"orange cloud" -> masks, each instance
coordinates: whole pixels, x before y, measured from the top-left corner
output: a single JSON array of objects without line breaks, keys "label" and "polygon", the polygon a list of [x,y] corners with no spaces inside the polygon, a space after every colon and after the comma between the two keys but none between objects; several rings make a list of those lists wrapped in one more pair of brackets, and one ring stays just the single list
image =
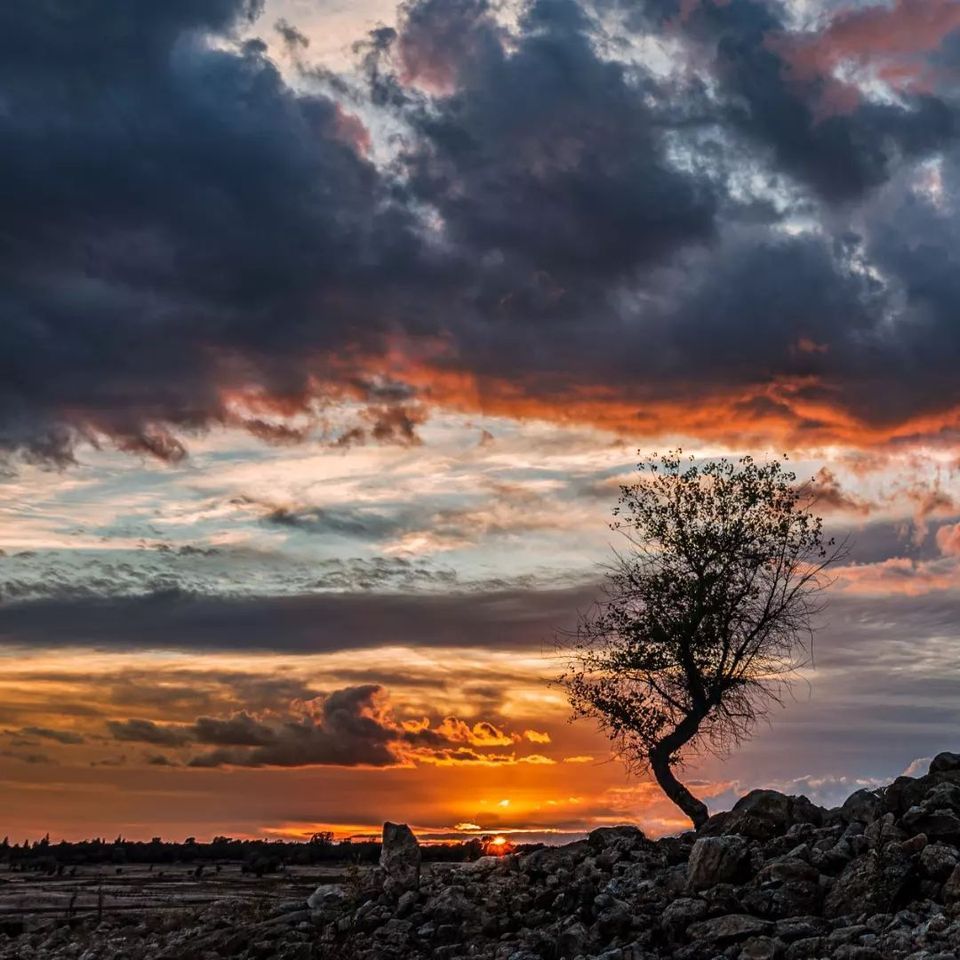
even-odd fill
[{"label": "orange cloud", "polygon": [[941,410],[872,422],[844,407],[841,389],[816,376],[786,377],[735,388],[706,389],[701,383],[677,384],[674,396],[617,386],[552,383],[548,386],[533,381],[499,379],[433,363],[394,358],[400,378],[417,389],[425,402],[448,409],[521,419],[538,419],[553,423],[587,425],[631,437],[688,436],[744,447],[761,446],[772,442],[795,449],[807,449],[835,444],[863,447],[938,436],[960,429],[960,405],[947,405]]},{"label": "orange cloud", "polygon": [[532,729],[524,730],[524,735],[527,740],[533,743],[547,744],[551,742],[551,738],[549,733],[537,731]]},{"label": "orange cloud", "polygon": [[454,743],[463,743],[479,747],[511,746],[515,741],[514,735],[508,734],[491,723],[484,721],[477,722],[471,726],[455,717],[447,717],[435,728],[435,732],[447,740]]},{"label": "orange cloud", "polygon": [[861,565],[853,565],[835,570],[836,580],[834,589],[842,593],[863,596],[888,596],[892,594],[904,596],[921,596],[932,592],[956,589],[960,584],[960,577],[955,567],[927,562],[920,562],[904,557],[895,557],[877,563]]},{"label": "orange cloud", "polygon": [[947,524],[942,526],[937,530],[936,537],[937,544],[942,554],[954,556],[960,555],[960,524]]},{"label": "orange cloud", "polygon": [[954,0],[896,0],[892,5],[878,3],[864,7],[851,7],[836,14],[822,31],[798,35],[782,35],[769,38],[768,44],[785,58],[794,79],[801,82],[819,81],[826,84],[819,107],[823,113],[847,112],[855,108],[861,99],[857,85],[839,81],[833,74],[842,65],[851,66],[900,90],[921,90],[931,88],[935,77],[924,55],[936,49],[947,35],[960,27],[960,5]]}]

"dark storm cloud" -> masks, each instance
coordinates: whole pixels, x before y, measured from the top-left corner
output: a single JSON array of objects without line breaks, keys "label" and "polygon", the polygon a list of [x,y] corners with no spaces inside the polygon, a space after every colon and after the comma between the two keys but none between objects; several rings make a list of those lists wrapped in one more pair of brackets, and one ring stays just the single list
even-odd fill
[{"label": "dark storm cloud", "polygon": [[[875,209],[877,192],[908,172],[911,162],[954,147],[956,102],[933,93],[905,92],[883,103],[858,92],[850,102],[831,107],[832,76],[798,69],[791,52],[819,35],[790,33],[784,7],[760,0],[640,5],[646,28],[682,41],[696,79],[669,81],[598,54],[597,31],[579,4],[562,0],[530,3],[508,43],[483,0],[450,4],[425,1],[405,6],[398,34],[379,37],[378,82],[383,83],[383,55],[396,57],[395,87],[419,83],[431,93],[424,98],[409,93],[406,114],[416,134],[406,157],[413,193],[440,212],[448,239],[475,264],[470,287],[444,293],[458,304],[450,365],[514,385],[514,409],[524,411],[523,399],[553,401],[559,409],[585,385],[605,385],[627,408],[618,421],[641,430],[684,429],[684,412],[646,417],[644,406],[709,404],[720,396],[731,415],[711,429],[764,433],[786,424],[791,435],[860,441],[862,424],[883,430],[914,414],[940,411],[948,421],[956,390],[947,383],[959,349],[946,333],[913,322],[890,328],[923,267],[914,232],[883,227],[912,252],[885,273],[873,269],[873,236],[848,228],[846,218]],[[933,378],[918,376],[905,394],[881,386],[919,367],[919,353],[932,365]],[[942,313],[954,313],[959,297],[952,281],[927,292]],[[743,196],[743,177],[765,182],[780,197]],[[820,221],[815,230],[785,232],[779,223],[792,215]],[[946,236],[937,249],[945,265],[956,245]],[[772,396],[768,385],[789,385]],[[922,347],[929,334],[938,346]]]},{"label": "dark storm cloud", "polygon": [[[381,713],[379,700],[385,692],[375,684],[338,690],[319,700],[319,709],[315,715],[275,722],[258,722],[246,716],[239,726],[246,728],[247,740],[238,734],[235,739],[223,738],[226,727],[220,728],[210,717],[194,725],[197,743],[219,744],[216,749],[195,755],[189,762],[190,767],[209,767],[227,765],[256,767],[261,766],[293,767],[310,765],[365,766],[394,766],[399,760],[392,748],[403,738],[401,732]],[[227,724],[236,723],[236,717]]]},{"label": "dark storm cloud", "polygon": [[113,738],[120,741],[152,744],[166,746],[178,746],[189,742],[189,733],[185,727],[158,724],[149,720],[135,718],[121,721],[108,721],[107,728]]},{"label": "dark storm cloud", "polygon": [[377,315],[365,290],[383,290],[416,253],[407,215],[389,202],[383,180],[354,143],[356,124],[324,96],[297,96],[284,83],[258,40],[216,48],[204,38],[209,31],[225,36],[254,10],[241,0],[128,5],[120,0],[64,6],[51,0],[7,3],[0,12],[0,202],[5,227],[0,243],[3,324],[0,328],[0,442],[39,457],[68,457],[73,433],[109,433],[123,448],[176,459],[183,451],[167,427],[193,428],[230,418],[221,390],[255,383],[278,402],[296,406],[306,391],[307,365],[297,354],[376,339]]},{"label": "dark storm cloud", "polygon": [[[884,221],[914,162],[946,152],[944,192],[951,205],[956,198],[956,104],[944,90],[905,88],[881,100],[839,82],[819,50],[831,30],[792,32],[783,5],[757,0],[652,1],[631,5],[633,35],[613,35],[577,0],[532,0],[509,27],[484,0],[414,0],[401,6],[397,29],[380,27],[358,48],[370,85],[362,90],[302,63],[309,51],[295,23],[275,24],[303,83],[292,90],[258,39],[241,39],[260,6],[243,0],[179,0],[163,4],[13,0],[0,13],[0,451],[65,462],[80,437],[171,460],[184,456],[183,435],[221,423],[239,423],[268,442],[299,442],[311,428],[283,421],[317,399],[355,398],[368,406],[338,441],[415,444],[432,400],[472,403],[427,374],[428,389],[382,380],[383,358],[401,344],[411,360],[508,383],[511,404],[588,418],[569,402],[601,386],[624,408],[609,421],[649,432],[683,424],[650,412],[657,404],[728,403],[712,427],[787,424],[795,433],[850,440],[860,424],[887,429],[916,414],[952,416],[957,355],[954,209],[909,211]],[[658,74],[625,53],[634,40],[670,41],[676,71]],[[388,162],[371,149],[381,123],[395,133]],[[938,49],[923,48],[931,63],[948,56],[957,39],[945,34]],[[783,230],[783,221],[801,216],[816,227],[797,237]],[[880,388],[929,364],[907,390]],[[794,394],[770,397],[763,388],[787,381]]]},{"label": "dark storm cloud", "polygon": [[[421,138],[409,157],[413,193],[440,210],[452,239],[478,256],[497,250],[513,271],[547,271],[553,278],[586,276],[593,282],[628,271],[685,244],[707,239],[712,232],[717,201],[708,183],[678,171],[666,161],[662,127],[666,119],[652,104],[659,91],[647,75],[632,75],[623,65],[601,59],[592,44],[588,19],[574,0],[553,0],[531,4],[521,24],[518,45],[508,51],[500,42],[486,3],[430,0],[412,6],[400,44],[404,65],[414,78],[441,69],[457,82],[454,92],[432,98],[428,109],[413,118]],[[459,20],[460,42],[452,49],[442,42],[451,31],[451,20]],[[517,276],[505,276],[501,282],[516,284]]]},{"label": "dark storm cloud", "polygon": [[[214,747],[188,757],[187,766],[204,768],[224,766],[258,767],[263,766],[292,767],[317,765],[386,767],[400,764],[404,748],[417,748],[421,755],[440,762],[459,761],[514,762],[513,754],[479,754],[460,745],[465,732],[469,736],[470,728],[451,717],[436,729],[419,725],[408,730],[390,716],[387,691],[376,683],[340,688],[308,702],[301,713],[272,713],[258,717],[243,711],[226,717],[200,717],[191,724],[161,724],[135,719],[108,723],[108,730],[116,740],[173,746]],[[496,736],[498,747],[512,741],[487,722],[473,726],[473,736]]]},{"label": "dark storm cloud", "polygon": [[314,652],[404,644],[461,647],[534,648],[551,643],[555,631],[570,624],[578,609],[586,607],[596,595],[591,585],[563,590],[535,590],[515,589],[437,594],[333,593],[291,598],[229,598],[166,593],[140,598],[56,600],[0,605],[0,646],[33,648],[82,646],[103,649],[157,649]]},{"label": "dark storm cloud", "polygon": [[710,52],[713,72],[728,100],[728,120],[759,144],[772,150],[778,167],[812,186],[824,198],[831,201],[849,200],[886,181],[901,156],[921,155],[945,144],[955,133],[955,113],[941,98],[927,94],[909,95],[899,105],[859,101],[850,109],[831,112],[829,104],[818,110],[818,101],[831,79],[818,74],[808,77],[796,77],[776,40],[787,35],[785,8],[768,0],[697,0],[682,21],[682,29]]},{"label": "dark storm cloud", "polygon": [[32,736],[53,741],[65,745],[77,745],[85,743],[85,738],[81,735],[68,731],[32,726],[21,729],[20,733],[25,735]]},{"label": "dark storm cloud", "polygon": [[221,746],[261,746],[272,742],[273,736],[271,731],[249,714],[241,712],[227,719],[208,717],[198,718],[191,731],[197,742]]}]

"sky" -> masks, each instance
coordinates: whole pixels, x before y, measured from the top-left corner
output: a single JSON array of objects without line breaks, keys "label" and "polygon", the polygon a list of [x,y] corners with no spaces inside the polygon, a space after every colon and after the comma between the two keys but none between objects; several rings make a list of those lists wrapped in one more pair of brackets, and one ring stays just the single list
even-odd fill
[{"label": "sky", "polygon": [[644,453],[679,447],[697,457],[787,455],[801,480],[815,478],[828,531],[851,540],[816,633],[813,662],[751,740],[728,757],[691,757],[684,774],[715,811],[757,785],[806,794],[824,805],[898,775],[960,740],[960,4],[953,0],[862,2],[743,0],[356,0],[81,0],[11,0],[0,11],[0,836],[60,838],[360,835],[396,819],[437,840],[485,831],[553,841],[626,820],[661,835],[686,824],[651,782],[627,774],[589,722],[570,723],[555,641],[593,601],[617,543],[610,511]]}]

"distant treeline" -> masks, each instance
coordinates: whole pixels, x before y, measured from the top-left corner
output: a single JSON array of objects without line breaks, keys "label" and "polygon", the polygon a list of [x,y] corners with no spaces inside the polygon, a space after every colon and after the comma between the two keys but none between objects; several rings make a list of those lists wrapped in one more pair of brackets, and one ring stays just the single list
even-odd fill
[{"label": "distant treeline", "polygon": [[[220,836],[205,844],[191,837],[181,842],[164,841],[158,836],[149,841],[131,841],[119,836],[112,841],[99,838],[75,842],[51,842],[48,836],[40,840],[16,844],[5,838],[0,843],[0,861],[14,870],[60,874],[73,867],[88,865],[112,865],[120,868],[127,864],[192,864],[202,868],[228,862],[242,862],[244,871],[260,876],[283,871],[288,866],[334,864],[375,865],[379,859],[381,843],[373,840],[334,840],[332,833],[316,833],[307,841],[267,840],[243,840]],[[459,842],[422,845],[422,854],[424,862],[465,862],[475,860],[490,851],[491,837],[483,836]],[[529,844],[510,849],[525,851],[536,849],[542,844]]]}]

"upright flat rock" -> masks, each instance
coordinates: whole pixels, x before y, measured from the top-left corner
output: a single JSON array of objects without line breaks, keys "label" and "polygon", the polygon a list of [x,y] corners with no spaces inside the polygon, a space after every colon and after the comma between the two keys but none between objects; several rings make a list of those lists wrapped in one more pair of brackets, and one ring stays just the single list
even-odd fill
[{"label": "upright flat rock", "polygon": [[384,876],[384,892],[392,897],[398,897],[406,891],[418,889],[420,881],[421,853],[419,843],[407,824],[398,824],[387,821],[383,826],[382,846],[379,864]]}]

